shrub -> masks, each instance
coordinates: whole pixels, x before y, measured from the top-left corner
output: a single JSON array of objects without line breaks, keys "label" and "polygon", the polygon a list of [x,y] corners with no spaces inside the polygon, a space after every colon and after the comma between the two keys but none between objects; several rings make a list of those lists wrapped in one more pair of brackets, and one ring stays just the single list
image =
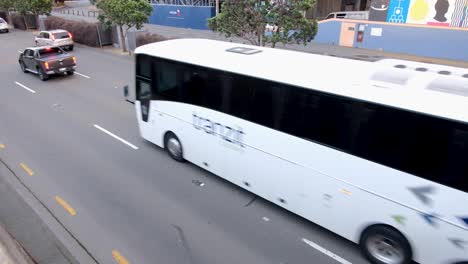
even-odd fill
[{"label": "shrub", "polygon": [[5,11],[0,11],[0,18],[2,18],[6,21],[9,21],[7,19],[8,15],[9,14]]},{"label": "shrub", "polygon": [[158,34],[150,33],[146,33],[142,34],[138,34],[136,40],[136,46],[138,47],[147,44],[162,41],[167,40],[169,39],[165,37]]},{"label": "shrub", "polygon": [[16,14],[15,14],[11,15],[11,17],[12,23],[15,29],[16,28],[23,30],[27,30],[27,28],[25,22],[25,17],[22,15]]},{"label": "shrub", "polygon": [[73,39],[75,42],[90,46],[97,47],[99,46],[99,40],[98,36],[97,29],[99,25],[98,23],[91,23],[83,21],[69,20],[57,17],[50,16],[46,19],[44,23],[47,30],[59,29],[63,29],[69,31],[73,35]]}]

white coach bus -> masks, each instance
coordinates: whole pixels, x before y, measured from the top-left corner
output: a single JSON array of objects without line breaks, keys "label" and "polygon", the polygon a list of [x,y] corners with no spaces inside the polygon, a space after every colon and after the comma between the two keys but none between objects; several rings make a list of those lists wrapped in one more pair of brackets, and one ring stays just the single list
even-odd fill
[{"label": "white coach bus", "polygon": [[177,39],[146,45],[136,49],[136,110],[141,137],[167,150],[174,159],[193,163],[280,206],[359,244],[365,256],[373,263],[398,264],[414,260],[422,264],[467,263],[468,259],[468,69],[395,60],[367,62],[202,39]]}]

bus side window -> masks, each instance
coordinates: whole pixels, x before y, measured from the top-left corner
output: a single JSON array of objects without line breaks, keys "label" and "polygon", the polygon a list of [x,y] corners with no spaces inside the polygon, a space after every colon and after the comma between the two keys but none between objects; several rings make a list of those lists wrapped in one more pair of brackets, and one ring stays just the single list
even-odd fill
[{"label": "bus side window", "polygon": [[283,90],[283,109],[279,117],[279,125],[281,131],[303,138],[310,140],[316,140],[318,134],[316,129],[320,124],[320,115],[318,111],[320,103],[320,98],[308,90],[285,86]]},{"label": "bus side window", "polygon": [[277,92],[278,88],[274,87],[273,83],[267,81],[261,80],[251,80],[251,94],[250,98],[251,100],[250,115],[249,120],[255,123],[268,127],[273,128],[274,126],[274,98],[273,94]]},{"label": "bus side window", "polygon": [[222,111],[222,108],[224,91],[221,80],[222,76],[220,72],[212,70],[203,70],[200,75],[204,81],[202,89],[203,89],[203,100],[202,105],[207,108],[218,111]]},{"label": "bus side window", "polygon": [[177,67],[172,63],[163,62],[159,62],[156,66],[156,87],[158,96],[160,99],[167,100],[179,101],[180,99],[179,90],[179,86],[177,72]]},{"label": "bus side window", "polygon": [[[359,131],[355,139],[353,146],[352,153],[363,158],[396,168],[401,168],[406,163],[409,156],[409,151],[412,147],[414,140],[416,122],[412,118],[412,116],[400,111],[373,105],[366,104],[362,106],[363,112],[367,112],[368,118],[362,120],[359,124]],[[355,118],[361,118],[357,112]]]},{"label": "bus side window", "polygon": [[443,183],[468,193],[468,130],[464,130],[456,128],[454,128],[452,132],[451,138],[449,142],[447,147],[447,151],[445,167],[443,174],[444,179]]},{"label": "bus side window", "polygon": [[249,116],[250,105],[249,101],[250,91],[250,86],[248,78],[244,76],[231,74],[226,73],[227,77],[231,80],[231,84],[229,88],[227,85],[223,87],[229,89],[228,96],[229,100],[226,103],[226,112],[231,115],[248,120]]}]

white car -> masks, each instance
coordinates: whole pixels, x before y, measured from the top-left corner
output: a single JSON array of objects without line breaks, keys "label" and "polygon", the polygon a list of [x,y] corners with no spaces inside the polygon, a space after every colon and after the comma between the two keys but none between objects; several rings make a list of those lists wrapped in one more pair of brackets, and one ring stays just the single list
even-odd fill
[{"label": "white car", "polygon": [[2,18],[0,18],[0,32],[4,33],[5,32],[9,32],[9,27],[7,22]]},{"label": "white car", "polygon": [[47,46],[60,47],[67,50],[73,50],[74,46],[74,44],[72,36],[68,31],[59,29],[57,30],[45,31],[41,31],[35,38],[35,42],[36,46]]}]

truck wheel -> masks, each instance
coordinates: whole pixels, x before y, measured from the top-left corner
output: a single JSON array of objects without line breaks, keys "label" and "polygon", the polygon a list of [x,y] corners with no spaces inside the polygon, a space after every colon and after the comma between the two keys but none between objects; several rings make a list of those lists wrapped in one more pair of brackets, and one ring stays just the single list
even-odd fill
[{"label": "truck wheel", "polygon": [[50,78],[49,77],[46,73],[44,73],[42,69],[38,69],[39,76],[40,80],[45,81],[46,81]]},{"label": "truck wheel", "polygon": [[67,71],[67,73],[66,71],[67,75],[73,75],[74,73],[74,71]]},{"label": "truck wheel", "polygon": [[73,51],[74,49],[74,45],[70,45],[68,48],[69,51]]}]

